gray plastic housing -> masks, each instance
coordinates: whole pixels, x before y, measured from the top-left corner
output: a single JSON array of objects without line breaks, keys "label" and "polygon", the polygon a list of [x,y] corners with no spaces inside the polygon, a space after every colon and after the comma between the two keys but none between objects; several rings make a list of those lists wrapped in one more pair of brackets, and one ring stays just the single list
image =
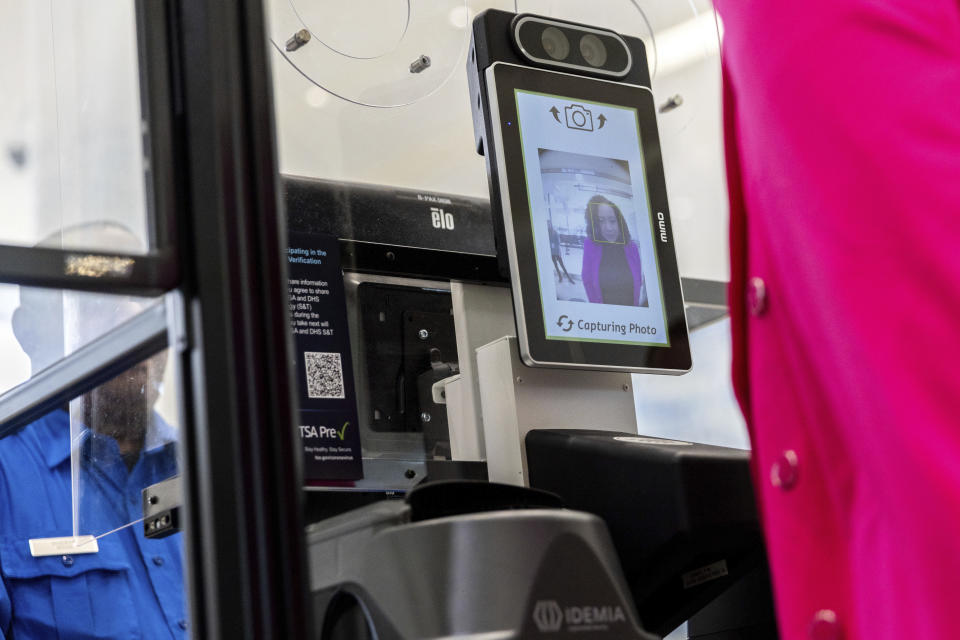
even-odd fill
[{"label": "gray plastic housing", "polygon": [[534,638],[617,638],[623,640],[653,640],[657,637],[642,631],[605,524],[593,514],[558,509],[534,509],[495,511],[410,522],[410,508],[402,502],[387,500],[314,525],[308,529],[308,548],[316,618],[322,639],[327,613],[336,610],[338,598],[356,599],[365,622],[379,640],[447,639],[506,640]]}]

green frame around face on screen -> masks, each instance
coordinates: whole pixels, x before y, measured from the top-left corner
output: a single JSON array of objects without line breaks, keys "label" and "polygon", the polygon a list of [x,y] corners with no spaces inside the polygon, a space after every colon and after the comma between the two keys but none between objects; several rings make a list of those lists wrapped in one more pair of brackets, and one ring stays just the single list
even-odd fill
[{"label": "green frame around face on screen", "polygon": [[[530,182],[532,177],[526,170],[526,156],[523,146],[522,122],[519,116],[519,97],[521,93],[552,98],[567,102],[574,100],[592,105],[633,111],[640,157],[644,179],[644,193],[646,197],[648,213],[647,218],[651,238],[654,238],[653,207],[650,196],[650,190],[646,180],[646,166],[639,123],[639,115],[636,109],[631,107],[555,94],[514,89],[514,102],[517,114],[517,129],[521,142],[521,153],[522,165],[525,177],[527,200],[531,230],[534,239],[533,248],[536,256],[536,223],[531,195],[532,191]],[[670,348],[670,337],[667,331],[667,343],[620,340],[598,338],[568,337],[551,335],[546,322],[546,302],[543,296],[543,283],[539,260],[535,260],[538,284],[538,292],[545,339],[555,341],[647,346],[657,348]],[[660,274],[660,264],[656,243],[652,242],[654,253],[654,263],[657,269],[657,283],[660,296],[663,321],[663,327],[667,327],[666,301]],[[591,223],[594,223],[594,214],[591,214]],[[625,241],[613,244],[626,245]]]},{"label": "green frame around face on screen", "polygon": [[[670,222],[652,94],[648,88],[497,62],[486,71],[492,126],[494,184],[498,187],[506,238],[521,354],[528,365],[539,366],[679,374],[690,370],[691,361],[680,280]],[[548,335],[539,262],[536,258],[536,243],[530,185],[528,181],[518,98],[521,92],[575,103],[633,111],[648,207],[648,225],[662,308],[666,344],[611,339],[554,337]]]}]

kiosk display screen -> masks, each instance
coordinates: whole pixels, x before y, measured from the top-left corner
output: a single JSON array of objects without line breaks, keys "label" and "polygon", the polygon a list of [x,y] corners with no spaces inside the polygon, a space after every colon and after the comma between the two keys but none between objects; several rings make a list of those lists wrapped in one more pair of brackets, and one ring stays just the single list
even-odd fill
[{"label": "kiosk display screen", "polygon": [[636,109],[563,96],[515,90],[525,172],[546,339],[669,346],[662,289],[653,240],[657,221],[649,203]]},{"label": "kiosk display screen", "polygon": [[509,262],[521,356],[528,365],[678,374],[690,370],[691,362],[676,254],[672,236],[652,93],[644,87],[497,62],[486,70],[505,245]]}]

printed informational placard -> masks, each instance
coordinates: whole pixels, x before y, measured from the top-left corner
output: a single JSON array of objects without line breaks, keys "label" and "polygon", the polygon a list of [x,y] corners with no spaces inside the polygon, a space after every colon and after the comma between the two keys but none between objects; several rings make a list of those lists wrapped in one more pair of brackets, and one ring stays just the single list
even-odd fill
[{"label": "printed informational placard", "polygon": [[355,480],[363,477],[356,398],[348,332],[345,297],[337,239],[331,236],[290,232],[289,238],[288,259],[290,316],[299,385],[299,429],[304,455],[304,476],[307,481],[336,480]]}]

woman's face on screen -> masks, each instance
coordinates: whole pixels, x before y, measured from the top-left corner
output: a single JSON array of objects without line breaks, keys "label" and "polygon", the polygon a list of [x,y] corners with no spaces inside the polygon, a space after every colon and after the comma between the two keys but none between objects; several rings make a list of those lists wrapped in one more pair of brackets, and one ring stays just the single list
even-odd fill
[{"label": "woman's face on screen", "polygon": [[604,204],[596,205],[596,218],[600,236],[604,241],[611,242],[615,242],[619,240],[620,236],[620,227],[618,217],[616,212],[611,206]]}]

